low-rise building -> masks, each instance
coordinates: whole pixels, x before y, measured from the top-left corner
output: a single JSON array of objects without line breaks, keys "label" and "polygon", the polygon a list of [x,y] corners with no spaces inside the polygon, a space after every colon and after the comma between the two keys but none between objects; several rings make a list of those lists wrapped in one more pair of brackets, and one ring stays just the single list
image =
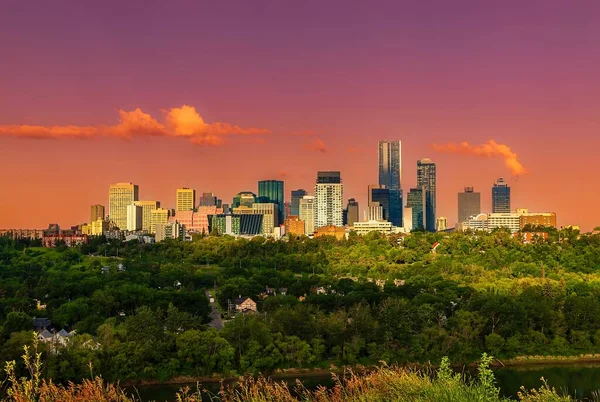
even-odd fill
[{"label": "low-rise building", "polygon": [[358,222],[354,222],[354,231],[359,235],[365,235],[372,232],[378,232],[387,235],[392,233],[392,223],[387,221],[379,220],[368,220],[370,221]]},{"label": "low-rise building", "polygon": [[346,229],[343,227],[331,225],[328,225],[317,228],[314,234],[315,239],[316,238],[324,236],[334,236],[336,239],[341,240],[345,238],[346,234]]},{"label": "low-rise building", "polygon": [[300,236],[305,234],[305,222],[299,219],[299,217],[291,215],[286,218],[285,223],[285,233],[289,235],[296,236]]}]

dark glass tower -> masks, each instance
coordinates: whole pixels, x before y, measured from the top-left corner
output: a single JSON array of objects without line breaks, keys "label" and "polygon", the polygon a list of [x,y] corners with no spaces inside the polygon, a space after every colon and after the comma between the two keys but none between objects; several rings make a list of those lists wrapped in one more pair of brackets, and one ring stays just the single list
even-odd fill
[{"label": "dark glass tower", "polygon": [[426,215],[426,208],[425,210],[426,201],[425,197],[426,193],[422,188],[411,188],[407,196],[407,207],[410,207],[412,210],[412,230],[421,230],[425,229]]},{"label": "dark glass tower", "polygon": [[303,196],[308,195],[307,191],[303,189],[300,189],[296,190],[292,190],[291,193],[291,201],[290,214],[294,216],[299,216],[299,203]]},{"label": "dark glass tower", "polygon": [[284,193],[284,182],[277,180],[264,180],[258,182],[258,202],[263,203],[276,203],[278,212],[278,222],[284,222],[285,216]]},{"label": "dark glass tower", "polygon": [[417,161],[417,188],[421,188],[425,194],[425,209],[424,213],[425,219],[425,230],[435,232],[436,230],[436,166],[434,162],[427,158]]},{"label": "dark glass tower", "polygon": [[401,141],[382,141],[379,141],[379,185],[389,189],[389,199],[386,219],[395,226],[401,227],[403,223],[402,215],[403,211],[402,177],[401,154]]},{"label": "dark glass tower", "polygon": [[376,201],[382,207],[383,219],[389,222],[390,216],[390,190],[382,186],[369,186],[369,202],[368,204],[370,208]]},{"label": "dark glass tower", "polygon": [[511,208],[510,195],[511,197],[510,187],[505,182],[503,178],[499,178],[496,183],[494,183],[492,190],[492,213],[511,213]]},{"label": "dark glass tower", "polygon": [[474,192],[473,187],[465,187],[464,192],[458,194],[458,223],[462,223],[468,220],[469,217],[475,215],[475,216],[481,214],[480,192]]}]

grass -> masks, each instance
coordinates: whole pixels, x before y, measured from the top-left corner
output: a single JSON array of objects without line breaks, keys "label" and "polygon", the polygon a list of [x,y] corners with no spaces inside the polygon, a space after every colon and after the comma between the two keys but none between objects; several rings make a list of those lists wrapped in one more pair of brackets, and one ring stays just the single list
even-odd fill
[{"label": "grass", "polygon": [[[443,359],[439,368],[433,373],[423,370],[409,370],[404,368],[384,366],[372,371],[364,373],[347,372],[342,376],[334,376],[334,386],[330,388],[321,387],[314,390],[306,389],[299,380],[295,388],[290,389],[285,382],[278,382],[262,377],[243,378],[234,386],[222,386],[217,395],[209,395],[206,391],[200,390],[193,392],[188,388],[182,389],[175,397],[178,402],[200,402],[207,397],[212,401],[233,402],[395,402],[399,401],[418,402],[504,402],[509,400],[500,396],[500,390],[496,387],[493,373],[489,367],[492,358],[484,354],[480,363],[477,377],[468,379],[453,371],[447,358]],[[108,384],[99,377],[78,384],[56,385],[52,381],[41,378],[41,359],[34,342],[33,348],[25,346],[23,360],[29,373],[27,377],[18,378],[15,372],[15,362],[8,362],[5,369],[7,375],[5,396],[0,397],[0,402],[142,402],[129,395],[116,384]],[[520,401],[531,402],[555,402],[572,401],[572,397],[560,395],[542,379],[542,387],[536,390],[526,390],[522,388],[518,395]],[[600,401],[596,396],[593,401]]]}]

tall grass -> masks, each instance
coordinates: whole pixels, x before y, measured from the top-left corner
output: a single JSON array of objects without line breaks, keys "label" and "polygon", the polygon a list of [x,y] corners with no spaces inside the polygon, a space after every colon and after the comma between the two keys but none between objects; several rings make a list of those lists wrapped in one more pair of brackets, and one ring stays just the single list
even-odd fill
[{"label": "tall grass", "polygon": [[[341,376],[334,375],[334,385],[330,388],[321,387],[314,390],[306,389],[299,380],[293,390],[284,382],[278,382],[262,377],[243,378],[234,386],[222,386],[217,395],[211,395],[201,390],[192,393],[189,388],[182,389],[175,397],[178,402],[201,402],[203,395],[213,401],[232,402],[394,402],[398,401],[417,402],[502,402],[508,400],[500,396],[500,390],[496,387],[493,372],[488,368],[492,358],[484,354],[480,363],[477,377],[470,379],[453,372],[447,358],[443,359],[439,368],[435,373],[384,366],[373,371],[364,373],[347,372]],[[15,362],[7,363],[5,369],[7,375],[5,396],[0,399],[3,402],[136,402],[135,398],[128,396],[124,390],[117,385],[106,383],[99,377],[76,384],[58,385],[41,378],[41,356],[37,351],[35,342],[33,348],[25,347],[23,359],[29,375],[18,379],[15,370]],[[559,395],[544,382],[539,390],[529,390],[521,389],[518,396],[521,401],[532,402],[554,402],[571,401],[571,397]]]}]

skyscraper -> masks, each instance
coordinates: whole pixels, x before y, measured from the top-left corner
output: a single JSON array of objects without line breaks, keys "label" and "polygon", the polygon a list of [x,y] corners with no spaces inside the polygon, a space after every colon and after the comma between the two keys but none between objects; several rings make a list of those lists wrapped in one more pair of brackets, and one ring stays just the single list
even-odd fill
[{"label": "skyscraper", "polygon": [[346,224],[351,227],[354,226],[355,222],[359,221],[359,205],[357,201],[353,198],[349,198],[348,201],[346,209]]},{"label": "skyscraper", "polygon": [[328,225],[343,226],[343,220],[342,216],[343,210],[343,185],[341,181],[341,176],[339,171],[319,171],[317,175],[317,179],[315,187],[315,227],[317,228]]},{"label": "skyscraper", "polygon": [[481,214],[480,192],[474,192],[474,187],[465,187],[463,192],[458,194],[458,223],[462,223],[467,221],[470,216],[477,215]]},{"label": "skyscraper", "polygon": [[109,209],[110,219],[120,230],[125,230],[127,226],[127,206],[138,200],[139,196],[139,187],[132,183],[117,183],[109,187]]},{"label": "skyscraper", "polygon": [[402,186],[401,141],[379,141],[379,185],[388,189],[389,193],[389,201],[385,219],[391,222],[394,226],[401,227],[403,224],[403,197]]},{"label": "skyscraper", "polygon": [[148,233],[152,233],[152,211],[156,210],[156,209],[160,208],[160,201],[135,201],[135,205],[142,207],[142,225],[141,229]]},{"label": "skyscraper", "polygon": [[155,234],[157,225],[168,224],[170,213],[169,209],[159,208],[151,210],[151,216],[150,233]]},{"label": "skyscraper", "polygon": [[273,203],[277,204],[277,210],[278,222],[283,222],[285,217],[284,192],[284,182],[277,180],[263,180],[258,182],[258,202],[265,203]]},{"label": "skyscraper", "polygon": [[494,183],[492,190],[492,213],[510,213],[511,209],[511,205],[510,198],[511,195],[510,188],[503,178],[499,178],[496,183]]},{"label": "skyscraper", "polygon": [[370,208],[376,204],[382,208],[382,214],[381,219],[389,221],[390,211],[390,191],[385,186],[377,185],[368,185],[368,207]]},{"label": "skyscraper", "polygon": [[196,200],[196,194],[194,189],[188,188],[178,188],[176,191],[176,212],[183,211],[189,211],[194,209],[196,205],[195,206]]},{"label": "skyscraper", "polygon": [[[436,164],[427,157],[417,161],[417,188],[423,189],[425,200],[424,216],[425,222],[425,230],[433,232],[437,229],[435,228],[436,222]],[[414,209],[413,211],[413,217],[414,215]],[[413,226],[414,224],[414,218],[413,220]]]},{"label": "skyscraper", "polygon": [[91,206],[91,213],[90,218],[91,218],[90,222],[92,223],[97,221],[98,219],[102,219],[102,221],[105,217],[105,207],[102,205],[97,204]]},{"label": "skyscraper", "polygon": [[210,192],[206,192],[202,194],[200,198],[199,206],[220,206],[219,200],[217,198],[214,193]]},{"label": "skyscraper", "polygon": [[239,193],[233,198],[232,207],[233,208],[237,208],[241,206],[252,207],[252,206],[256,201],[256,196],[257,195],[252,192],[248,191],[244,191]]},{"label": "skyscraper", "polygon": [[315,196],[306,196],[302,197],[299,201],[299,219],[304,221],[306,235],[312,235],[315,230]]},{"label": "skyscraper", "polygon": [[303,196],[308,195],[307,191],[303,189],[299,189],[297,190],[292,190],[291,193],[291,206],[290,215],[297,216],[299,216],[299,204],[300,200]]},{"label": "skyscraper", "polygon": [[127,231],[136,231],[142,229],[142,207],[133,203],[127,206]]},{"label": "skyscraper", "polygon": [[279,225],[278,216],[278,205],[274,203],[254,203],[252,207],[252,214],[258,214],[263,215],[262,224],[262,234],[269,236],[273,234],[273,229]]},{"label": "skyscraper", "polygon": [[412,215],[411,219],[412,221],[411,229],[414,230],[425,229],[426,215],[426,193],[423,188],[411,188],[407,196],[407,207],[411,209]]}]

